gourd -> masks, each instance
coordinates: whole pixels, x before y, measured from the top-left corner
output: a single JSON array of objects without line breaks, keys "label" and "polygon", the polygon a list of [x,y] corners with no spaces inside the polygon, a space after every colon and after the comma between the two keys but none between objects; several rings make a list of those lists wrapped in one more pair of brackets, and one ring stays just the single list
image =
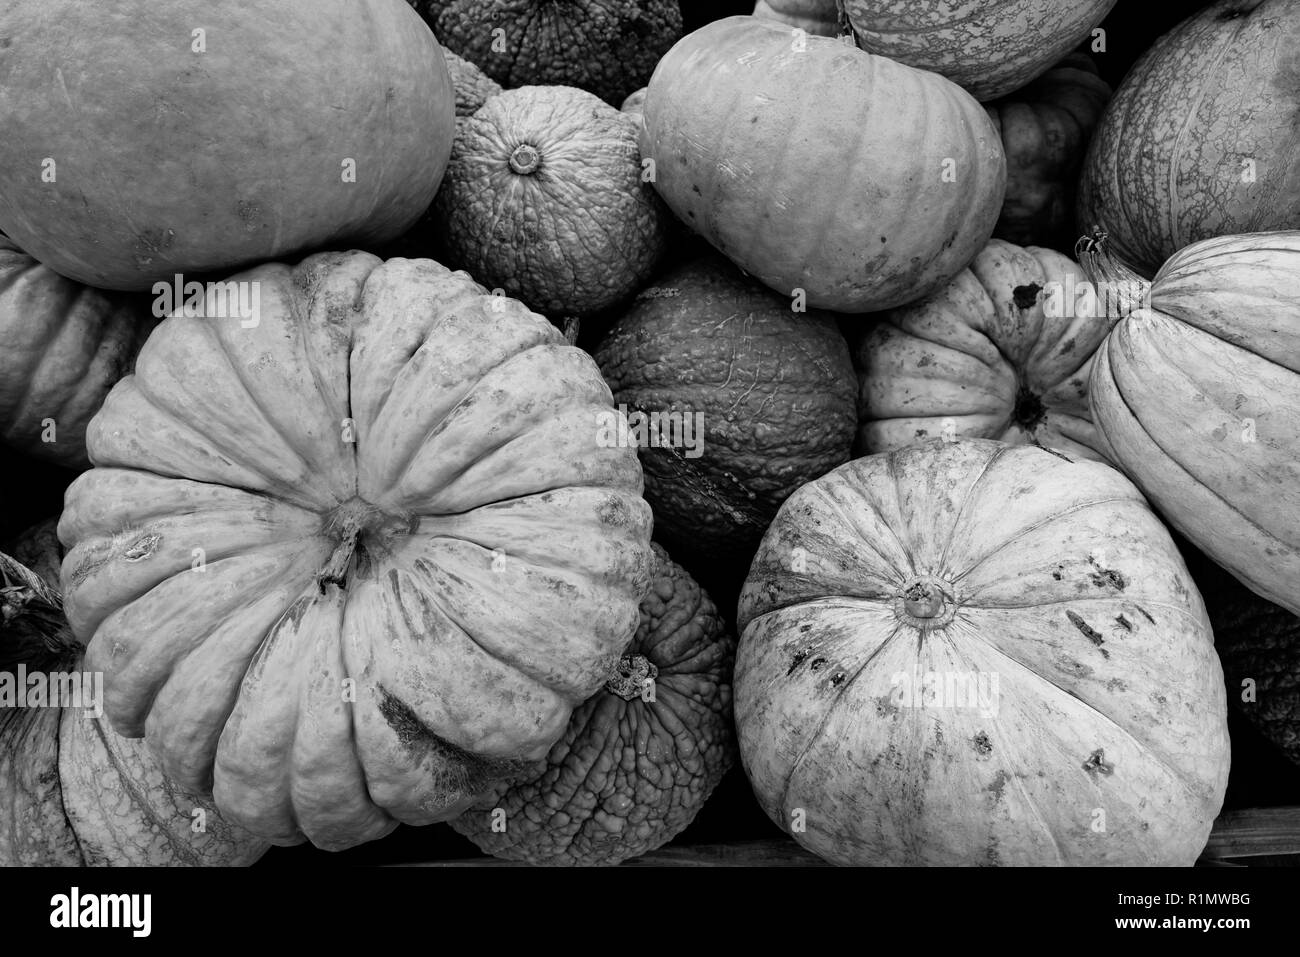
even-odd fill
[{"label": "gourd", "polygon": [[835,0],[758,0],[752,13],[756,17],[777,21],[792,27],[800,29],[812,35],[833,37],[840,33],[839,14]]},{"label": "gourd", "polygon": [[458,118],[470,116],[478,110],[488,98],[502,92],[502,87],[486,75],[473,63],[445,49],[443,54],[449,73],[455,97],[455,113]]}]

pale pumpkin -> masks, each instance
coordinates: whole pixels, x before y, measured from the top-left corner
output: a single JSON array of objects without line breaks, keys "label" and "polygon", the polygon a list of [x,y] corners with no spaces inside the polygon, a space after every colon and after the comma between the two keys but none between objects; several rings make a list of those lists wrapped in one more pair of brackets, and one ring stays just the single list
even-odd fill
[{"label": "pale pumpkin", "polygon": [[748,273],[786,297],[802,295],[809,306],[845,312],[862,312],[891,308],[939,289],[971,260],[991,235],[1003,198],[1007,169],[996,129],[980,105],[944,78],[867,54],[839,40],[810,36],[794,44],[788,27],[752,17],[732,17],[711,23],[683,39],[659,62],[644,100],[641,155],[653,163],[653,184],[679,218]]},{"label": "pale pumpkin", "polygon": [[781,509],[757,554],[740,599],[735,708],[742,761],[759,804],[802,845],[834,863],[871,865],[1191,865],[1202,851],[1225,794],[1229,762],[1225,691],[1204,606],[1170,536],[1131,483],[1108,465],[1067,459],[1047,450],[983,440],[933,441],[854,461],[801,488]]},{"label": "pale pumpkin", "polygon": [[600,419],[611,414],[610,394],[593,361],[541,317],[430,260],[379,259],[356,252],[317,254],[295,267],[269,263],[233,278],[262,290],[258,324],[177,316],[162,322],[141,352],[135,374],[116,385],[87,435],[94,467],[69,487],[58,535],[69,547],[62,574],[69,623],[88,647],[86,667],[105,672],[107,715],[119,734],[146,739],[165,773],[182,788],[211,792],[224,815],[267,841],[343,848],[385,835],[400,822],[422,824],[456,815],[497,781],[544,756],[576,708],[604,682],[634,629],[648,578],[650,516],[634,448],[600,441]]},{"label": "pale pumpkin", "polygon": [[835,0],[758,0],[753,11],[753,16],[779,22],[813,35],[832,37],[840,34],[839,11]]}]

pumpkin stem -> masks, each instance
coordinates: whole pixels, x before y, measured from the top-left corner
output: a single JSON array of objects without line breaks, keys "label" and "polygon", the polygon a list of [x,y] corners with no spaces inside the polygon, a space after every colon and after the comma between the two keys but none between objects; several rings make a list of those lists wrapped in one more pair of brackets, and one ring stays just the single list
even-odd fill
[{"label": "pumpkin stem", "polygon": [[526,144],[519,144],[509,156],[508,163],[511,169],[517,174],[528,175],[536,171],[541,165],[541,155],[533,146]]},{"label": "pumpkin stem", "polygon": [[62,594],[20,562],[0,551],[0,671],[7,671],[20,663],[31,665],[49,656],[60,658],[72,653],[79,645],[72,636],[63,612]]},{"label": "pumpkin stem", "polygon": [[956,616],[957,606],[950,586],[936,577],[926,574],[914,578],[902,585],[895,594],[894,612],[900,620],[923,632],[945,627]]},{"label": "pumpkin stem", "polygon": [[658,668],[641,654],[623,655],[619,662],[615,673],[606,683],[606,690],[628,701],[641,697],[646,686],[654,683],[658,673]]},{"label": "pumpkin stem", "polygon": [[944,607],[944,594],[932,584],[927,582],[916,582],[904,592],[904,607],[910,615],[917,618],[932,619],[940,615]]},{"label": "pumpkin stem", "polygon": [[327,584],[333,584],[341,588],[346,588],[348,573],[362,533],[369,527],[378,510],[357,498],[335,510],[328,520],[326,534],[335,539],[337,543],[328,560],[316,579],[322,594]]},{"label": "pumpkin stem", "polygon": [[1123,261],[1115,254],[1107,233],[1099,227],[1095,226],[1076,243],[1075,255],[1094,287],[1100,315],[1118,321],[1149,305],[1152,282]]}]

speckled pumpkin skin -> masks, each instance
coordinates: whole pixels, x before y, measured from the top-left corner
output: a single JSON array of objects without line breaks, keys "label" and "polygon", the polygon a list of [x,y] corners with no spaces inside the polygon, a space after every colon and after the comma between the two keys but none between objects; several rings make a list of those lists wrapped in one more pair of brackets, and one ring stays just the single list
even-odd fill
[{"label": "speckled pumpkin skin", "polygon": [[[576,710],[563,736],[533,771],[451,822],[452,827],[495,856],[542,865],[609,865],[642,855],[667,843],[690,823],[735,759],[735,743],[731,712],[731,678],[735,644],[708,595],[655,544],[651,590],[641,605],[639,629],[624,656],[641,656],[658,670],[653,679],[654,701],[620,695],[607,686]],[[505,831],[493,831],[495,809],[504,811]]]},{"label": "speckled pumpkin skin", "polygon": [[1116,0],[946,0],[840,0],[863,49],[918,68],[936,72],[958,83],[981,101],[994,100],[1027,84],[1085,39],[1115,5]]},{"label": "speckled pumpkin skin", "polygon": [[[1128,480],[1100,462],[1069,462],[1050,451],[983,440],[921,443],[893,453],[858,459],[804,487],[786,502],[759,550],[740,600],[735,705],[741,758],[759,803],[800,844],[834,863],[874,865],[1191,865],[1202,851],[1224,796],[1230,759],[1223,678],[1200,597],[1169,535]],[[985,697],[925,694],[925,675],[984,681]]]},{"label": "speckled pumpkin skin", "polygon": [[753,16],[779,22],[793,28],[801,29],[812,35],[832,37],[839,34],[839,12],[835,0],[758,0],[753,11]]},{"label": "speckled pumpkin skin", "polygon": [[864,312],[890,308],[938,289],[969,262],[990,237],[1003,200],[1006,170],[1001,144],[989,116],[967,93],[940,77],[869,55],[842,41],[808,35],[798,45],[786,26],[752,17],[732,17],[710,23],[676,44],[655,69],[643,107],[641,154],[655,163],[654,186],[679,218],[749,274],[788,298],[803,289],[809,306],[845,312]]},{"label": "speckled pumpkin skin", "polygon": [[[861,335],[855,356],[860,378],[857,455],[889,451],[926,438],[969,436],[1058,449],[1071,457],[1104,458],[1103,444],[1091,419],[1087,390],[1093,355],[1113,325],[1100,304],[1090,305],[1083,287],[1089,281],[1081,266],[1051,249],[1023,248],[994,239],[946,288],[926,300],[881,314],[879,323]],[[1066,290],[1075,290],[1074,300],[1066,301]]]},{"label": "speckled pumpkin skin", "polygon": [[1109,457],[1128,473],[1166,519],[1212,559],[1261,596],[1300,615],[1300,231],[1218,237],[1183,249],[1163,266],[1151,284],[1149,305],[1119,322],[1094,360],[1090,390],[1093,417],[1109,447]]},{"label": "speckled pumpkin skin", "polygon": [[1295,115],[1300,86],[1295,50],[1300,47],[1300,5],[1288,0],[1222,0],[1191,17],[1160,40],[1129,72],[1105,113],[1090,147],[1080,183],[1078,219],[1084,231],[1098,225],[1106,231],[1117,255],[1148,277],[1180,248],[1214,236],[1300,228],[1300,124]]},{"label": "speckled pumpkin skin", "polygon": [[674,551],[716,560],[752,550],[783,500],[799,486],[849,459],[855,421],[855,381],[848,347],[831,317],[815,312],[793,313],[791,302],[746,279],[726,259],[713,255],[679,266],[642,293],[611,328],[596,350],[595,356],[617,402],[634,411],[702,416],[703,443],[700,455],[687,458],[688,450],[652,446],[640,449],[648,499],[656,514],[656,535]]},{"label": "speckled pumpkin skin", "polygon": [[87,436],[94,467],[69,488],[58,534],[69,547],[62,573],[68,620],[88,646],[87,667],[105,672],[106,714],[119,734],[146,738],[166,774],[183,788],[211,793],[223,814],[270,842],[342,848],[380,837],[402,822],[420,824],[455,816],[498,780],[545,755],[575,708],[602,685],[635,627],[648,578],[650,519],[634,449],[599,443],[600,418],[610,413],[610,395],[593,361],[541,317],[430,260],[389,260],[358,252],[317,254],[295,266],[268,264],[234,278],[261,285],[260,322],[175,316],[163,322],[142,350],[135,374],[115,386]]}]

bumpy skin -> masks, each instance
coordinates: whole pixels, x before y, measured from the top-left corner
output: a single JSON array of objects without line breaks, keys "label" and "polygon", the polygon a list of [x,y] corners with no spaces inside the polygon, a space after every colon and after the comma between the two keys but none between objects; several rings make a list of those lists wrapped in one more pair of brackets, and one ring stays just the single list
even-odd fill
[{"label": "bumpy skin", "polygon": [[679,218],[747,272],[786,297],[804,289],[809,306],[847,312],[876,311],[914,300],[938,289],[969,262],[990,237],[1003,200],[1006,172],[1001,144],[989,116],[966,93],[944,79],[863,52],[839,40],[809,36],[803,45],[793,44],[789,27],[752,17],[732,17],[711,23],[679,42],[661,61],[649,83],[640,138],[642,156],[655,161],[655,187]]},{"label": "bumpy skin", "polygon": [[1029,85],[986,107],[1001,136],[1008,167],[1006,196],[994,236],[1021,245],[1035,245],[1072,251],[1079,234],[1075,224],[1076,189],[1086,149],[1112,91],[1087,54],[1072,54]]},{"label": "bumpy skin", "polygon": [[[112,386],[132,369],[136,355],[156,321],[148,297],[104,292],[63,277],[22,252],[13,242],[0,234],[0,394],[0,440],[30,456],[75,469],[86,469],[90,464],[85,448],[85,429]],[[54,442],[43,441],[46,419],[54,420]]]},{"label": "bumpy skin", "polygon": [[993,100],[1026,85],[1083,40],[1107,15],[1117,0],[1079,0],[1067,3],[1060,0],[840,0],[863,49],[918,68],[936,72],[961,85],[981,101]]},{"label": "bumpy skin", "polygon": [[1078,219],[1084,231],[1098,225],[1107,232],[1117,254],[1149,277],[1176,251],[1196,241],[1217,236],[1300,227],[1300,124],[1295,117],[1300,84],[1295,52],[1300,46],[1300,5],[1290,0],[1223,0],[1204,9],[1166,35],[1129,71],[1106,111],[1088,153],[1080,185]]},{"label": "bumpy skin", "polygon": [[[740,598],[735,708],[742,761],[759,802],[799,843],[834,863],[883,865],[1191,865],[1203,849],[1226,790],[1229,753],[1223,680],[1204,606],[1170,537],[1131,482],[1103,463],[1071,462],[1050,451],[982,440],[926,443],[854,461],[803,488],[787,501],[764,539]],[[953,688],[937,701],[923,689],[926,674]],[[983,683],[984,697],[959,696],[957,678]],[[914,599],[943,597],[925,618]]]},{"label": "bumpy skin", "polygon": [[494,97],[461,125],[446,177],[431,213],[453,263],[491,288],[499,288],[534,309],[558,317],[587,314],[616,304],[645,283],[667,247],[671,218],[651,187],[643,182],[635,122],[627,115],[574,87],[531,87],[511,90]]},{"label": "bumpy skin", "polygon": [[457,117],[470,116],[479,109],[488,98],[502,92],[502,87],[484,73],[473,63],[448,50],[444,50],[443,55],[447,66],[455,97],[455,112]]},{"label": "bumpy skin", "polygon": [[[1150,304],[1119,322],[1094,360],[1090,389],[1093,418],[1109,447],[1109,456],[1133,478],[1164,517],[1204,552],[1262,597],[1300,614],[1300,397],[1300,231],[1213,238],[1183,249],[1161,268],[1150,288]],[[1095,278],[1107,279],[1109,272],[1088,266]]]},{"label": "bumpy skin", "polygon": [[[89,4],[75,0],[9,0],[0,11],[0,36],[6,39],[0,101],[6,134],[0,142],[0,228],[38,260],[70,278],[107,289],[145,289],[176,274],[215,271],[332,245],[379,243],[400,236],[425,212],[437,188],[454,136],[453,95],[437,41],[402,0],[253,0],[237,5],[182,0],[161,4],[140,0]],[[42,178],[47,158],[57,164],[53,183]],[[206,52],[193,50],[201,27]]]},{"label": "bumpy skin", "polygon": [[682,35],[682,18],[677,0],[570,0],[561,4],[550,0],[410,0],[447,48],[479,65],[489,76],[508,89],[528,85],[559,85],[579,87],[614,105],[647,81],[659,59]]},{"label": "bumpy skin", "polygon": [[855,422],[855,381],[849,349],[831,317],[815,312],[795,313],[789,301],[748,280],[723,258],[712,256],[680,266],[641,294],[601,341],[595,356],[618,404],[647,413],[682,413],[692,424],[702,415],[702,455],[687,457],[691,450],[651,445],[641,449],[648,498],[655,511],[657,536],[673,550],[718,560],[753,548],[783,500],[803,484],[849,459]]},{"label": "bumpy skin", "polygon": [[839,13],[836,0],[769,0],[758,0],[752,13],[756,17],[773,20],[804,31],[812,35],[832,37],[840,34]]},{"label": "bumpy skin", "polygon": [[575,708],[602,684],[633,630],[648,577],[650,515],[634,450],[599,443],[600,420],[611,399],[594,363],[541,317],[430,260],[390,260],[355,252],[316,254],[296,267],[271,263],[235,277],[261,289],[260,323],[177,316],[162,322],[141,352],[135,373],[117,385],[89,430],[93,468],[70,486],[58,533],[69,549],[62,575],[69,623],[88,644],[87,666],[105,672],[106,712],[119,734],[145,738],[177,786],[212,793],[222,813],[268,841],[342,848],[381,836],[401,822],[426,823],[457,814],[498,780],[546,754]]},{"label": "bumpy skin", "polygon": [[[485,851],[499,857],[542,865],[613,865],[658,848],[680,833],[693,819],[734,760],[735,744],[731,712],[731,677],[735,644],[708,595],[656,544],[650,592],[642,604],[640,626],[624,656],[640,656],[656,667],[653,702],[634,695],[630,701],[606,686],[575,712],[563,736],[530,775],[508,786],[451,824]],[[492,828],[496,808],[505,812],[505,831]]]},{"label": "bumpy skin", "polygon": [[[889,451],[926,438],[970,436],[1059,449],[1072,457],[1104,458],[1103,445],[1092,422],[1087,391],[1093,355],[1111,328],[1112,320],[1086,295],[1087,276],[1079,265],[1057,252],[994,240],[945,289],[923,301],[882,314],[857,344],[856,361],[860,378],[857,454]],[[1047,316],[1048,303],[1059,303],[1063,315]],[[1064,297],[1074,289],[1072,302]]]}]

